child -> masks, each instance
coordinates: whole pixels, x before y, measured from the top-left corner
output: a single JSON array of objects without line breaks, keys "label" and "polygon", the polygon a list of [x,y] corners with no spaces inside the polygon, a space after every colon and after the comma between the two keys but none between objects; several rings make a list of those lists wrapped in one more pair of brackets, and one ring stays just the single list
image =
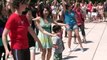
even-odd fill
[{"label": "child", "polygon": [[54,56],[54,60],[62,60],[62,53],[64,49],[64,45],[61,37],[62,35],[62,31],[61,26],[57,25],[54,25],[53,28],[53,32],[58,36],[52,37],[53,45],[54,49],[55,47]]}]

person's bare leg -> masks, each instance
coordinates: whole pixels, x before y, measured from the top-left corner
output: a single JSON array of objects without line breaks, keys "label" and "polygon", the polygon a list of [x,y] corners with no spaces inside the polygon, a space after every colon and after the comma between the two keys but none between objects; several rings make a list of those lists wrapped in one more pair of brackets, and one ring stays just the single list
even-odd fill
[{"label": "person's bare leg", "polygon": [[47,52],[47,60],[51,60],[50,59],[52,55],[52,48],[49,48]]},{"label": "person's bare leg", "polygon": [[78,44],[76,40],[76,34],[74,32],[74,44]]},{"label": "person's bare leg", "polygon": [[42,60],[45,60],[46,53],[46,49],[43,49],[42,54]]},{"label": "person's bare leg", "polygon": [[35,60],[35,48],[33,47],[31,47],[30,52],[30,60]]},{"label": "person's bare leg", "polygon": [[81,48],[83,49],[82,43],[81,40],[79,33],[79,30],[77,29],[73,30],[75,31],[76,36],[78,40],[78,44],[79,43]]},{"label": "person's bare leg", "polygon": [[70,31],[67,31],[68,37],[68,47],[70,50],[71,46],[71,42],[72,36],[72,31],[68,30]]},{"label": "person's bare leg", "polygon": [[83,36],[83,43],[87,43],[86,38],[87,37]]}]

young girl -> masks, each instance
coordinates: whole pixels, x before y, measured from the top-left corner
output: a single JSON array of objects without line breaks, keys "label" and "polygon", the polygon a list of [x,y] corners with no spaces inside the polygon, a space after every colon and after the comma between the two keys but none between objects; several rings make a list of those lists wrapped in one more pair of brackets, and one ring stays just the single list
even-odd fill
[{"label": "young girl", "polygon": [[75,13],[73,10],[73,5],[68,3],[67,5],[67,2],[65,6],[65,2],[66,1],[62,0],[64,11],[64,17],[65,19],[64,20],[67,25],[68,25],[67,29],[68,37],[68,43],[69,51],[71,51],[70,47],[71,49],[71,45],[72,33],[73,29],[75,33],[77,38],[78,38],[79,43],[82,51],[83,51],[83,47],[81,41],[81,39],[79,33],[78,26],[76,22]]}]

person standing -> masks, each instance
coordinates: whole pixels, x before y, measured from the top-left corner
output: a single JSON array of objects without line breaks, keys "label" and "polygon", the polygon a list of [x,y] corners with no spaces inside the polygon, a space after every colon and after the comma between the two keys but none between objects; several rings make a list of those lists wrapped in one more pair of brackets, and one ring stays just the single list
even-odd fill
[{"label": "person standing", "polygon": [[36,25],[39,30],[38,35],[38,37],[43,47],[42,56],[42,60],[50,60],[52,53],[52,48],[53,44],[52,43],[51,36],[56,36],[56,34],[52,34],[52,25],[50,24],[55,23],[59,25],[66,26],[66,24],[58,23],[55,21],[51,19],[50,11],[48,7],[47,6],[43,6],[45,7],[41,8],[40,12],[42,13],[40,15],[42,16],[37,16],[37,17],[32,20],[34,20]]},{"label": "person standing", "polygon": [[7,58],[7,57],[10,53],[8,48],[7,47],[6,38],[7,34],[9,34],[11,43],[11,49],[14,60],[30,60],[30,54],[28,40],[28,36],[27,38],[28,32],[33,36],[34,40],[38,42],[41,49],[42,51],[42,47],[40,42],[32,28],[31,28],[27,19],[25,15],[22,15],[22,11],[24,11],[28,4],[26,3],[29,1],[25,0],[13,0],[12,6],[15,10],[15,12],[11,14],[7,21],[2,35],[2,39],[5,50],[6,56],[6,60]]},{"label": "person standing", "polygon": [[88,14],[89,22],[91,22],[91,17],[92,9],[93,5],[91,1],[89,1],[89,3],[87,5],[87,10]]},{"label": "person standing", "polygon": [[[29,32],[28,34],[28,39],[30,52],[30,60],[35,60],[35,42],[33,38]],[[29,7],[25,9],[26,10],[22,12],[23,15],[27,15],[26,16],[30,25],[33,29],[34,31],[33,24],[32,17],[33,19],[32,14],[32,9],[29,8]]]},{"label": "person standing", "polygon": [[[86,37],[84,25],[84,21],[85,19],[84,18],[86,17],[83,17],[82,11],[80,7],[80,3],[78,3],[75,9],[76,17],[76,21],[79,28],[80,28],[83,39],[83,43],[86,43]],[[76,43],[76,36],[74,34],[75,39],[74,37],[74,43]]]},{"label": "person standing", "polygon": [[104,3],[104,14],[105,20],[103,21],[107,21],[107,1],[105,2]]},{"label": "person standing", "polygon": [[99,3],[98,8],[99,18],[100,16],[100,22],[104,22],[104,7],[103,3]]},{"label": "person standing", "polygon": [[62,0],[64,11],[64,19],[65,17],[64,22],[68,25],[67,29],[68,39],[68,47],[70,52],[71,50],[71,45],[72,33],[73,29],[75,33],[77,38],[78,38],[78,41],[80,45],[82,51],[84,51],[81,41],[81,39],[79,33],[78,26],[76,20],[75,12],[73,11],[73,7],[75,7],[71,4],[67,3],[66,4],[65,6],[65,2],[66,1]]},{"label": "person standing", "polygon": [[52,48],[53,44],[52,43],[51,36],[55,36],[51,33],[51,20],[49,16],[49,11],[47,7],[43,7],[41,10],[41,16],[39,16],[34,19],[33,19],[36,25],[39,30],[38,35],[38,37],[41,43],[43,48],[42,53],[42,60],[50,60],[52,53]]},{"label": "person standing", "polygon": [[54,25],[53,28],[54,35],[55,34],[58,36],[52,37],[53,44],[53,48],[55,48],[54,55],[54,60],[62,60],[62,53],[64,49],[64,44],[62,40],[62,31],[61,26],[57,25]]},{"label": "person standing", "polygon": [[[1,56],[2,58],[2,60],[5,60],[5,54],[2,53],[5,53],[5,51],[2,41],[2,35],[6,22],[9,15],[8,11],[1,5],[0,6],[0,60],[1,60]],[[9,51],[10,51],[10,47],[9,46],[11,45],[8,44]],[[9,40],[7,36],[7,38],[7,43]]]},{"label": "person standing", "polygon": [[[3,18],[1,12],[0,14],[0,60],[1,60],[2,54],[5,52],[4,47],[2,43],[2,35],[5,23],[5,20]],[[5,54],[3,57],[3,60],[5,60]]]}]

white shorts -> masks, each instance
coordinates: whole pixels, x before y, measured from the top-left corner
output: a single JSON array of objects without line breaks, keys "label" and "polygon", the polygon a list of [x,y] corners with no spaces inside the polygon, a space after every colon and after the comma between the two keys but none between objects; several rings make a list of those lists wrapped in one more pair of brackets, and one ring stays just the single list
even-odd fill
[{"label": "white shorts", "polygon": [[94,15],[95,17],[99,14],[96,12],[92,12],[91,14],[92,18]]}]

